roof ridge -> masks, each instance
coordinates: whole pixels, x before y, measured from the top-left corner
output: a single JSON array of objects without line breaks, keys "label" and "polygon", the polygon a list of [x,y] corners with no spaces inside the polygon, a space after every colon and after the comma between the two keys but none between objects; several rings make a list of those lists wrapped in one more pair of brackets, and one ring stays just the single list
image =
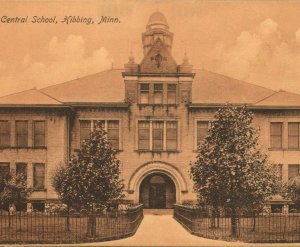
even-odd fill
[{"label": "roof ridge", "polygon": [[69,83],[76,80],[81,79],[85,77],[91,76],[101,73],[109,71],[119,70],[123,70],[121,69],[113,69],[112,68],[105,70],[101,71],[91,74],[90,74],[76,78],[66,81],[58,83],[44,87],[39,89],[39,91],[42,90],[50,88],[55,86],[64,84]]},{"label": "roof ridge", "polygon": [[63,104],[64,103],[59,100],[55,98],[54,97],[47,94],[39,90],[37,90],[37,91],[46,96],[58,102],[59,103]]},{"label": "roof ridge", "polygon": [[36,91],[40,91],[35,88],[30,88],[32,89],[27,89],[20,91],[15,92],[1,96],[0,97],[1,100],[2,98],[14,95],[21,93],[22,93],[33,90]]},{"label": "roof ridge", "polygon": [[243,80],[232,77],[227,75],[221,74],[217,72],[212,71],[204,69],[200,69],[202,68],[198,69],[192,69],[195,70],[200,70],[212,73],[217,75],[220,76],[230,79],[233,79],[238,81],[242,83],[253,85],[261,88],[275,92],[276,92],[278,91],[274,91],[274,90],[267,87],[266,87],[252,83],[253,82],[248,82]]},{"label": "roof ridge", "polygon": [[293,92],[288,91],[280,89],[278,92],[279,93],[285,93],[294,94],[295,95],[300,96],[300,94]]},{"label": "roof ridge", "polygon": [[252,105],[255,105],[273,96],[274,96],[274,95],[279,93],[279,91],[276,91],[270,95],[267,96],[260,100],[259,100]]}]

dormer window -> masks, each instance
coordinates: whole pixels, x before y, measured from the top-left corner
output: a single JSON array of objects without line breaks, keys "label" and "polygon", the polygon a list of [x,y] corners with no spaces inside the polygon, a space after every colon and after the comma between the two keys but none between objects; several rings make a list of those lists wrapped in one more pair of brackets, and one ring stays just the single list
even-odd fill
[{"label": "dormer window", "polygon": [[162,60],[163,59],[161,55],[159,54],[157,54],[154,59],[155,59],[155,61],[158,69],[160,67]]},{"label": "dormer window", "polygon": [[154,83],[143,83],[139,84],[139,103],[145,105],[149,104],[158,105],[176,105],[177,103],[177,84],[173,83],[167,84],[165,84],[157,82],[152,82]]},{"label": "dormer window", "polygon": [[162,104],[163,102],[163,85],[161,84],[154,84],[154,104]]},{"label": "dormer window", "polygon": [[176,84],[168,84],[167,99],[167,104],[176,104]]},{"label": "dormer window", "polygon": [[143,104],[149,104],[149,84],[142,83],[144,84],[140,84],[140,103]]}]

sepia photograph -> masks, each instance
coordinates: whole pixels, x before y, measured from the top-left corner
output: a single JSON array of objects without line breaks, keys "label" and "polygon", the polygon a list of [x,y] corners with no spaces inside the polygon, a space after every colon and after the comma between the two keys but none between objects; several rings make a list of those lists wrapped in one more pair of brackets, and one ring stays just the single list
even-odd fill
[{"label": "sepia photograph", "polygon": [[300,246],[300,0],[51,0],[0,0],[0,246],[254,246]]}]

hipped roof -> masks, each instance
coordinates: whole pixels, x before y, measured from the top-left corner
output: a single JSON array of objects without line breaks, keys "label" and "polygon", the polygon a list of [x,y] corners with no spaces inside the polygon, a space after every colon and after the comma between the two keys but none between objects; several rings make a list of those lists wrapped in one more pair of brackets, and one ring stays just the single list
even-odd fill
[{"label": "hipped roof", "polygon": [[[79,104],[82,103],[87,104],[102,103],[107,105],[111,103],[116,104],[124,103],[125,95],[124,81],[121,69],[113,69],[82,77],[77,79],[40,89],[33,89],[0,97],[0,106],[13,105],[24,105],[28,106],[33,105],[47,105],[51,106]],[[276,91],[229,77],[205,70],[197,69],[194,70],[195,76],[192,86],[192,104],[196,106],[199,105],[220,105],[228,103],[235,104],[245,104],[260,107],[300,107],[300,95],[283,91]]]}]

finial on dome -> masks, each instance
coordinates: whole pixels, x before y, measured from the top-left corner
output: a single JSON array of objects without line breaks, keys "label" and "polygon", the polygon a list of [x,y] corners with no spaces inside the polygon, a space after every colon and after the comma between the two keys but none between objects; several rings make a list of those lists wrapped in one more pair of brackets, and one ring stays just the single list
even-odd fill
[{"label": "finial on dome", "polygon": [[188,59],[186,49],[184,55],[183,59],[183,63],[181,64],[185,65],[189,65],[189,60]]},{"label": "finial on dome", "polygon": [[132,53],[132,51],[129,57],[129,62],[127,63],[131,64],[134,64],[135,63],[135,59]]},{"label": "finial on dome", "polygon": [[186,50],[185,51],[182,64],[180,65],[179,66],[179,72],[182,73],[192,73],[193,65],[190,64],[188,58]]},{"label": "finial on dome", "polygon": [[135,62],[135,58],[133,54],[132,43],[131,45],[130,51],[129,62],[127,63],[132,64],[136,63]]},{"label": "finial on dome", "polygon": [[138,70],[138,64],[135,63],[135,59],[133,53],[132,45],[131,43],[130,53],[129,60],[125,65],[124,63],[125,71],[126,72],[131,72],[136,73]]}]

